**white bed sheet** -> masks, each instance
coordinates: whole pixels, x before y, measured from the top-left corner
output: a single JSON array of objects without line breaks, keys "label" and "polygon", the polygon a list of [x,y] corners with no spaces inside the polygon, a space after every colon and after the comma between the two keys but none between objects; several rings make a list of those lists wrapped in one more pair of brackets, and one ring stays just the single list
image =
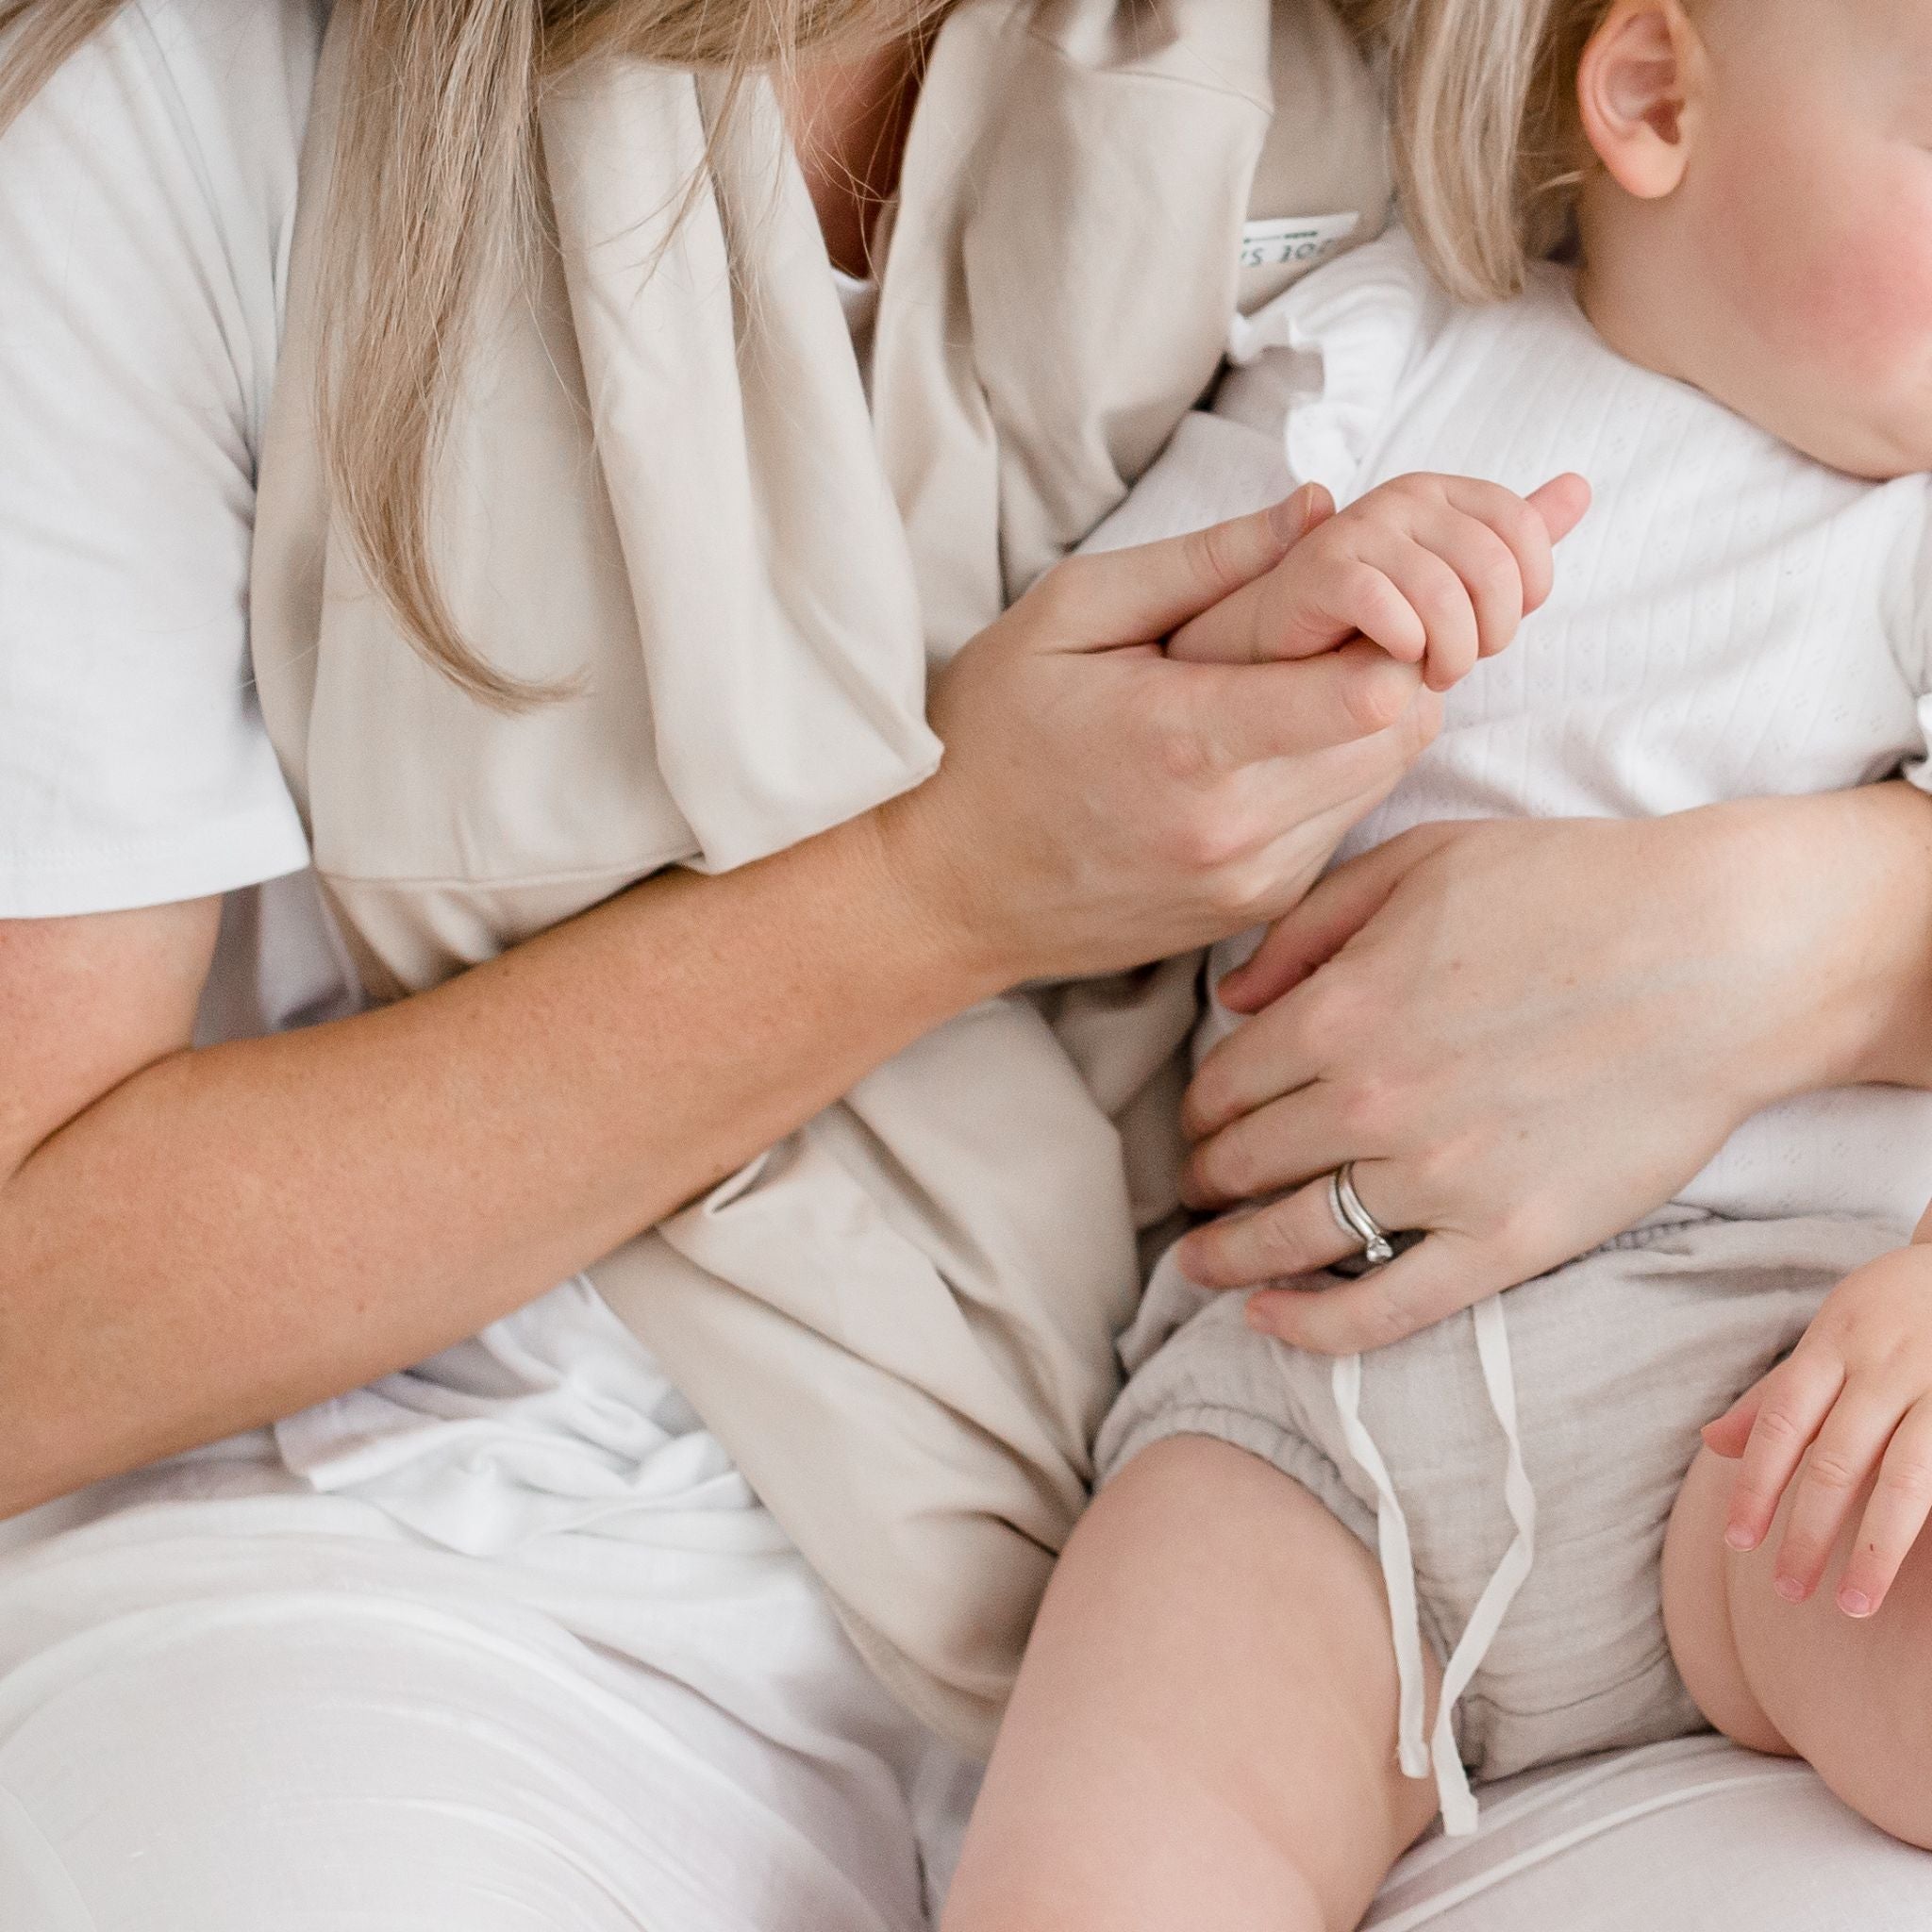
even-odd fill
[{"label": "white bed sheet", "polygon": [[[1481,1824],[1470,1839],[1426,1838],[1393,1873],[1361,1932],[1927,1932],[1932,1926],[1932,1856],[1890,1840],[1846,1809],[1802,1763],[1763,1757],[1707,1735],[1541,1770],[1481,1789]],[[922,1823],[935,1890],[941,1893],[953,1869],[977,1774],[935,1767],[924,1790]]]}]

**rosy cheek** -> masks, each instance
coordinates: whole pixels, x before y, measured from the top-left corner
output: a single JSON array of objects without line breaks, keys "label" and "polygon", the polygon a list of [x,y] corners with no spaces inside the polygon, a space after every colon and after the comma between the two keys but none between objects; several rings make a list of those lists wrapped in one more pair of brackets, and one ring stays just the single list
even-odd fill
[{"label": "rosy cheek", "polygon": [[1817,288],[1809,305],[1817,349],[1862,387],[1888,388],[1906,369],[1922,370],[1928,337],[1932,337],[1932,205],[1915,208],[1907,197],[1889,202],[1867,202],[1873,212],[1846,225],[1819,265]]},{"label": "rosy cheek", "polygon": [[1744,317],[1766,349],[1798,375],[1807,374],[1874,401],[1923,370],[1932,327],[1932,166],[1916,154],[1901,154],[1895,166],[1866,158],[1858,168],[1834,168],[1824,156],[1790,156],[1797,168],[1762,167],[1732,186],[1720,215],[1717,247],[1736,314]]}]

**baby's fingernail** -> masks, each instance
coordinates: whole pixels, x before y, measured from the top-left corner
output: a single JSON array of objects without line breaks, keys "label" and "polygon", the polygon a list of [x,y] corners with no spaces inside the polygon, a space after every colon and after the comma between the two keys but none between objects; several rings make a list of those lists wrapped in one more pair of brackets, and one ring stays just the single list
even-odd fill
[{"label": "baby's fingernail", "polygon": [[1874,1606],[1870,1597],[1863,1591],[1848,1588],[1839,1592],[1839,1605],[1843,1613],[1852,1618],[1860,1619],[1868,1617],[1873,1613]]},{"label": "baby's fingernail", "polygon": [[1778,1595],[1786,1602],[1796,1605],[1804,1602],[1807,1595],[1805,1586],[1795,1578],[1781,1576],[1775,1579],[1774,1587]]},{"label": "baby's fingernail", "polygon": [[1753,1530],[1742,1524],[1733,1524],[1726,1530],[1725,1541],[1728,1547],[1740,1553],[1748,1553],[1757,1548],[1759,1540]]}]

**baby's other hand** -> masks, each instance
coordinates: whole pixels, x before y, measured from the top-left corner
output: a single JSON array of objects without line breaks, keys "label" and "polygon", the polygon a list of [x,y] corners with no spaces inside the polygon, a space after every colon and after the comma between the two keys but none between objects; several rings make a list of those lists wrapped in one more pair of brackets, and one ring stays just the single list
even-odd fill
[{"label": "baby's other hand", "polygon": [[1546,600],[1553,581],[1553,547],[1574,529],[1589,507],[1590,487],[1574,474],[1558,476],[1525,499],[1497,485],[1465,477],[1412,474],[1386,483],[1319,524],[1269,573],[1185,626],[1169,643],[1170,656],[1197,661],[1251,662],[1308,658],[1362,636],[1402,662],[1424,664],[1425,683],[1438,692],[1450,689],[1475,665],[1508,645],[1524,617]]},{"label": "baby's other hand", "polygon": [[1932,1214],[1911,1247],[1887,1255],[1845,1278],[1827,1299],[1794,1352],[1702,1433],[1713,1453],[1740,1463],[1725,1537],[1733,1549],[1752,1551],[1765,1541],[1788,1490],[1793,1500],[1774,1570],[1778,1593],[1796,1604],[1817,1590],[1846,1524],[1868,1486],[1871,1493],[1836,1597],[1840,1609],[1857,1619],[1875,1614],[1932,1512]]}]

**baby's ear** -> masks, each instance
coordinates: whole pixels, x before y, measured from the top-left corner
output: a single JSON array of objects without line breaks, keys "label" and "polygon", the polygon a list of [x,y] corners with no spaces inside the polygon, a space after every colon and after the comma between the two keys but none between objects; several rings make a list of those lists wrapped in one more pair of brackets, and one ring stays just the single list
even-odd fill
[{"label": "baby's ear", "polygon": [[1684,176],[1702,100],[1705,63],[1703,47],[1679,0],[1617,0],[1583,52],[1578,77],[1578,101],[1584,134],[1610,176],[1629,193],[1644,200],[1659,199],[1674,192]]}]

